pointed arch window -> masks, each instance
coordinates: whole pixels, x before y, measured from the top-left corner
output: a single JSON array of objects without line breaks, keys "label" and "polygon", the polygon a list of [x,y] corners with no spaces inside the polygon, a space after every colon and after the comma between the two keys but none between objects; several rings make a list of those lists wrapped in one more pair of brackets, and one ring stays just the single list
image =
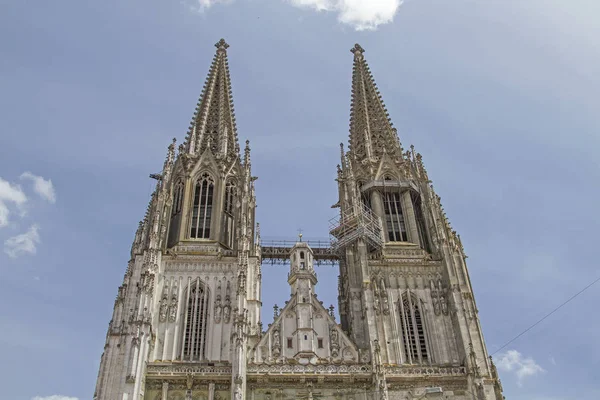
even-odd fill
[{"label": "pointed arch window", "polygon": [[400,303],[400,326],[402,333],[405,355],[408,363],[415,364],[423,364],[428,363],[429,359],[428,347],[426,342],[426,338],[424,326],[424,317],[418,300],[415,296],[405,293],[402,297]]},{"label": "pointed arch window", "polygon": [[427,234],[425,221],[422,208],[422,203],[420,194],[411,191],[411,198],[415,214],[416,224],[420,240],[421,246],[426,251],[430,252],[430,246],[428,236]]},{"label": "pointed arch window", "polygon": [[386,192],[384,195],[384,209],[388,234],[388,241],[407,241],[407,236],[406,225],[401,203],[401,196],[399,192]]},{"label": "pointed arch window", "polygon": [[224,242],[229,248],[233,247],[235,227],[234,224],[235,220],[234,215],[235,205],[237,194],[237,189],[233,181],[227,181],[225,190],[224,209],[224,215],[223,228]]},{"label": "pointed arch window", "polygon": [[206,340],[208,305],[208,294],[203,283],[197,278],[188,288],[186,296],[187,300],[184,317],[184,321],[182,355],[182,360],[198,361],[206,358],[205,354]]},{"label": "pointed arch window", "polygon": [[184,183],[180,180],[174,185],[173,197],[172,216],[178,215],[182,211],[183,197]]},{"label": "pointed arch window", "polygon": [[214,182],[212,178],[209,174],[205,173],[196,181],[194,192],[194,199],[192,211],[190,238],[209,238],[210,234],[212,207],[213,200]]},{"label": "pointed arch window", "polygon": [[175,184],[173,190],[173,198],[171,216],[171,221],[169,229],[168,239],[167,244],[169,248],[173,246],[178,242],[181,220],[181,215],[183,206],[184,188],[184,183],[180,178]]}]

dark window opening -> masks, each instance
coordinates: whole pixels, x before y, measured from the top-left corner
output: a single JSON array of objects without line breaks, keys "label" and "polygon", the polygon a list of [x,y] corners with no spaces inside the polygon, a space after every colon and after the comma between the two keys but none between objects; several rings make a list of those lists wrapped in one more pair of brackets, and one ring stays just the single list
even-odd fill
[{"label": "dark window opening", "polygon": [[421,312],[416,298],[412,297],[410,298],[405,294],[402,299],[400,325],[401,325],[404,348],[408,362],[415,364],[428,362],[428,351],[426,343],[425,336]]},{"label": "dark window opening", "polygon": [[388,233],[388,240],[394,242],[407,241],[407,235],[406,226],[401,203],[401,195],[397,192],[390,192],[388,193],[384,193],[384,207],[386,222]]},{"label": "dark window opening", "polygon": [[205,173],[196,183],[194,194],[194,200],[192,212],[190,235],[191,238],[210,238],[210,231],[214,183],[211,177]]}]

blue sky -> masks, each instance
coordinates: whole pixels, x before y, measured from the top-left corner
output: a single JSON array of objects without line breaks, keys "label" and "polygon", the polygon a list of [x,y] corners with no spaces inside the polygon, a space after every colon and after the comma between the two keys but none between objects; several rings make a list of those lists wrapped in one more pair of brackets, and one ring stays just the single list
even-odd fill
[{"label": "blue sky", "polygon": [[[180,0],[31,1],[1,0],[0,5],[0,235],[0,303],[0,343],[3,398],[14,400],[91,399],[114,297],[125,270],[133,234],[144,213],[153,186],[147,174],[159,171],[172,136],[183,139],[215,49],[212,45],[223,36],[230,44],[229,57],[240,140],[250,139],[257,182],[258,216],[264,238],[293,238],[300,227],[306,237],[326,238],[336,196],[335,171],[341,142],[347,142],[353,43],[360,42],[405,148],[412,143],[421,154],[450,220],[464,242],[483,329],[490,353],[599,276],[597,253],[599,188],[600,71],[600,3],[594,0],[485,0],[406,0],[400,7],[396,0],[232,0],[228,2]],[[600,324],[596,307],[600,299],[600,286],[595,286],[495,356],[508,400],[599,399]],[[284,267],[265,267],[265,287],[282,289],[264,291],[264,323],[270,322],[272,305],[288,298]],[[334,268],[320,268],[318,292],[326,304],[336,304]]]}]

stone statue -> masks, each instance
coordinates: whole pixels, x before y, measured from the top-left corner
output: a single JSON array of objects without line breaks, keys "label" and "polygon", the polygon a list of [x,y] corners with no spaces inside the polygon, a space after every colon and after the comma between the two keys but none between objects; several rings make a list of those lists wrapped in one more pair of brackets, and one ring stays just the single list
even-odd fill
[{"label": "stone statue", "polygon": [[434,311],[435,314],[438,315],[440,314],[440,306],[438,298],[434,296],[432,299]]},{"label": "stone statue", "polygon": [[173,296],[171,300],[171,302],[169,310],[169,320],[170,322],[174,322],[176,321],[177,311],[177,297],[175,296]]},{"label": "stone statue", "polygon": [[226,305],[223,309],[223,318],[225,323],[228,323],[230,319],[230,306]]},{"label": "stone statue", "polygon": [[162,299],[160,307],[159,318],[160,322],[165,322],[167,318],[168,310],[169,306],[167,297],[166,296]]},{"label": "stone statue", "polygon": [[447,302],[445,297],[442,293],[442,295],[440,295],[440,300],[442,313],[445,315],[447,315],[448,311],[447,306]]},{"label": "stone statue", "polygon": [[214,315],[215,319],[215,323],[220,323],[221,321],[222,312],[223,310],[221,304],[221,300],[220,295],[218,295],[215,301]]}]

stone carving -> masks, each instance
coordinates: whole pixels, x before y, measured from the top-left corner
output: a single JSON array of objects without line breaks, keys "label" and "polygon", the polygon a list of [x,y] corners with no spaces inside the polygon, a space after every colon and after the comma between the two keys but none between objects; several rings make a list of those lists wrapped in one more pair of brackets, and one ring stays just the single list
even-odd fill
[{"label": "stone carving", "polygon": [[279,331],[279,329],[277,328],[273,330],[272,337],[272,353],[274,357],[279,357],[281,350],[281,341]]},{"label": "stone carving", "polygon": [[337,357],[339,354],[339,339],[337,330],[335,326],[332,326],[330,330],[330,343],[331,353],[333,357]]},{"label": "stone carving", "polygon": [[446,292],[443,287],[441,279],[438,278],[437,288],[432,278],[430,281],[430,293],[432,300],[433,307],[435,315],[439,315],[441,314],[448,315],[448,306],[446,298]]},{"label": "stone carving", "polygon": [[176,295],[173,295],[169,309],[169,321],[171,322],[176,322],[178,301]]},{"label": "stone carving", "polygon": [[168,296],[165,289],[161,302],[159,314],[159,320],[160,322],[164,322],[167,320],[169,304],[168,300]]},{"label": "stone carving", "polygon": [[227,281],[226,289],[225,302],[223,309],[223,320],[226,324],[230,322],[231,307],[231,302],[230,291],[231,291],[230,287],[230,283],[231,282]]},{"label": "stone carving", "polygon": [[215,323],[219,323],[221,322],[222,312],[222,308],[220,294],[216,296],[216,297],[214,309],[214,317]]}]

